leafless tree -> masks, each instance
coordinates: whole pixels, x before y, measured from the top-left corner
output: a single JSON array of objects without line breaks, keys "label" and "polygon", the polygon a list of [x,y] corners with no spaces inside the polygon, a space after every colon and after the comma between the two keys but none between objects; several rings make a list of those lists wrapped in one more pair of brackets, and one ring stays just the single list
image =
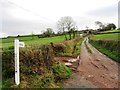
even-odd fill
[{"label": "leafless tree", "polygon": [[104,26],[102,22],[98,21],[96,21],[95,24],[99,26],[99,29],[102,29]]},{"label": "leafless tree", "polygon": [[66,41],[67,39],[66,31],[69,32],[70,40],[71,38],[72,31],[75,26],[75,23],[73,19],[71,18],[73,17],[67,16],[63,17],[61,17],[59,21],[57,23],[57,28],[63,32],[65,36]]}]

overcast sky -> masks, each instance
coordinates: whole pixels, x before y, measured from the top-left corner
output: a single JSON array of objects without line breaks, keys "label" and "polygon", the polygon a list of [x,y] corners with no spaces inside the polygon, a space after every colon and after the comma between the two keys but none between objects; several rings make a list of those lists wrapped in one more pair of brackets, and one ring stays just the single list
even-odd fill
[{"label": "overcast sky", "polygon": [[71,16],[74,20],[79,29],[80,30],[85,29],[86,25],[87,26],[90,28],[96,28],[95,23],[95,21],[100,21],[103,23],[114,23],[118,28],[118,1],[120,0],[1,0],[2,8],[2,18],[0,24],[2,24],[2,31],[0,31],[0,37],[6,36],[17,35],[21,35],[35,33],[33,34],[42,33],[47,28],[53,28],[54,31],[57,31],[56,24],[59,19],[64,16]]}]

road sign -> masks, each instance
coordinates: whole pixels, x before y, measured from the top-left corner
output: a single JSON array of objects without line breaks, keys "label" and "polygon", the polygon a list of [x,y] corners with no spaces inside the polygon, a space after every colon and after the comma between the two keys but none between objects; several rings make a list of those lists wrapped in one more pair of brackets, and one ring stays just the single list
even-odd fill
[{"label": "road sign", "polygon": [[19,42],[19,40],[17,39],[15,39],[14,43],[14,47],[15,61],[15,82],[18,86],[20,83],[20,78],[19,65],[19,47],[25,47],[25,46],[24,42]]},{"label": "road sign", "polygon": [[19,47],[25,47],[25,43],[23,42],[19,42]]}]

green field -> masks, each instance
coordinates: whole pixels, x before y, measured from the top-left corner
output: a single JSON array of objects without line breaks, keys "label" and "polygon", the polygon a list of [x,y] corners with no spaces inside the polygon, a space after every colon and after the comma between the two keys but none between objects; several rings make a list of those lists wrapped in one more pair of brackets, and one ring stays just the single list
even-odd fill
[{"label": "green field", "polygon": [[119,35],[120,37],[120,33],[114,33],[112,34],[100,34],[94,35],[93,34],[92,39],[103,40],[116,40],[120,39]]},{"label": "green field", "polygon": [[90,43],[98,50],[112,59],[120,63],[120,56],[119,58],[120,54],[120,53],[118,53],[120,50],[119,45],[120,47],[120,41],[108,40],[90,40]]},{"label": "green field", "polygon": [[65,41],[65,40],[64,36],[58,36],[43,38],[38,38],[37,36],[31,37],[32,36],[28,37],[23,37],[9,38],[3,38],[2,41],[2,46],[3,48],[7,48],[10,47],[14,45],[14,39],[19,39],[21,41],[25,42],[26,45],[30,45],[39,44],[46,44],[52,42],[61,42]]},{"label": "green field", "polygon": [[[101,34],[93,35],[90,39],[90,43],[101,52],[114,60],[118,62],[120,62],[120,60],[119,53],[118,53],[120,50],[119,45],[120,47],[120,36],[119,38],[120,33],[111,33],[109,34]],[[112,32],[112,30],[110,31]]]},{"label": "green field", "polygon": [[[64,65],[60,64],[59,62],[54,60],[53,55],[54,57],[54,51],[51,50],[53,49],[49,44],[48,46],[47,43],[54,42],[61,42],[65,41],[65,37],[63,36],[58,36],[43,38],[38,38],[37,36],[31,37],[33,36],[29,36],[25,37],[11,37],[2,39],[2,44],[4,51],[3,49],[2,56],[2,72],[3,70],[2,76],[3,74],[2,81],[3,79],[2,87],[5,88],[26,88],[26,86],[29,88],[37,87],[42,88],[46,87],[49,88],[63,88],[63,84],[60,81],[70,77],[70,76],[72,73],[72,72],[69,68]],[[16,86],[14,82],[14,54],[13,47],[11,50],[11,45],[12,47],[14,43],[14,40],[15,38],[20,40],[21,41],[25,42],[26,45],[34,45],[29,47],[24,48],[26,49],[21,49],[20,52],[21,74],[21,82],[19,86]],[[34,68],[37,68],[38,66],[40,73],[36,73],[34,72]],[[77,46],[76,48],[80,48],[80,41],[79,41]],[[75,50],[75,52],[73,55],[75,54],[76,55],[78,54],[78,50]],[[73,44],[75,42],[71,42],[69,45]],[[74,45],[72,45],[71,48],[73,50]],[[34,47],[35,44],[39,46]],[[47,45],[39,45],[40,44],[45,44]],[[8,50],[5,48],[9,48]],[[58,50],[57,53],[59,52]],[[60,79],[57,78],[59,77]],[[0,86],[1,88],[1,83]],[[69,37],[68,35],[67,37]],[[59,45],[61,45],[60,43]],[[64,44],[63,46],[65,46]],[[70,49],[69,47],[68,49]],[[69,54],[68,52],[67,54]],[[49,64],[48,62],[49,60]],[[8,74],[9,72],[9,76]],[[80,54],[80,51],[79,52]],[[29,62],[26,62],[27,61]],[[36,63],[37,62],[39,63]]]},{"label": "green field", "polygon": [[102,31],[105,32],[120,32],[120,30],[109,30],[107,31]]}]

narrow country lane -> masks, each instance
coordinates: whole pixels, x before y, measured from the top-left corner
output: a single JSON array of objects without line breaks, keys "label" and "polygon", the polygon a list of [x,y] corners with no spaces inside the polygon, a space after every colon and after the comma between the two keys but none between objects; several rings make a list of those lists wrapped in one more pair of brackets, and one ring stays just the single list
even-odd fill
[{"label": "narrow country lane", "polygon": [[[118,88],[119,85],[117,84],[119,83],[118,80],[118,70],[119,64],[116,62],[112,60],[106,56],[101,53],[97,50],[90,44],[89,45],[88,38],[86,38],[83,42],[81,46],[81,56],[78,69],[79,73],[79,77],[80,76],[85,79],[89,81],[93,84],[99,88]],[[89,48],[91,52],[88,51],[88,47]]]},{"label": "narrow country lane", "polygon": [[80,56],[79,65],[77,69],[77,72],[74,72],[69,79],[65,80],[64,83],[64,88],[119,88],[120,85],[117,84],[120,84],[119,80],[118,82],[118,77],[120,77],[118,73],[118,67],[120,70],[120,65],[116,62],[112,60],[106,56],[101,53],[96,49],[88,42],[88,38],[87,38],[82,42],[81,47],[81,52]]}]

